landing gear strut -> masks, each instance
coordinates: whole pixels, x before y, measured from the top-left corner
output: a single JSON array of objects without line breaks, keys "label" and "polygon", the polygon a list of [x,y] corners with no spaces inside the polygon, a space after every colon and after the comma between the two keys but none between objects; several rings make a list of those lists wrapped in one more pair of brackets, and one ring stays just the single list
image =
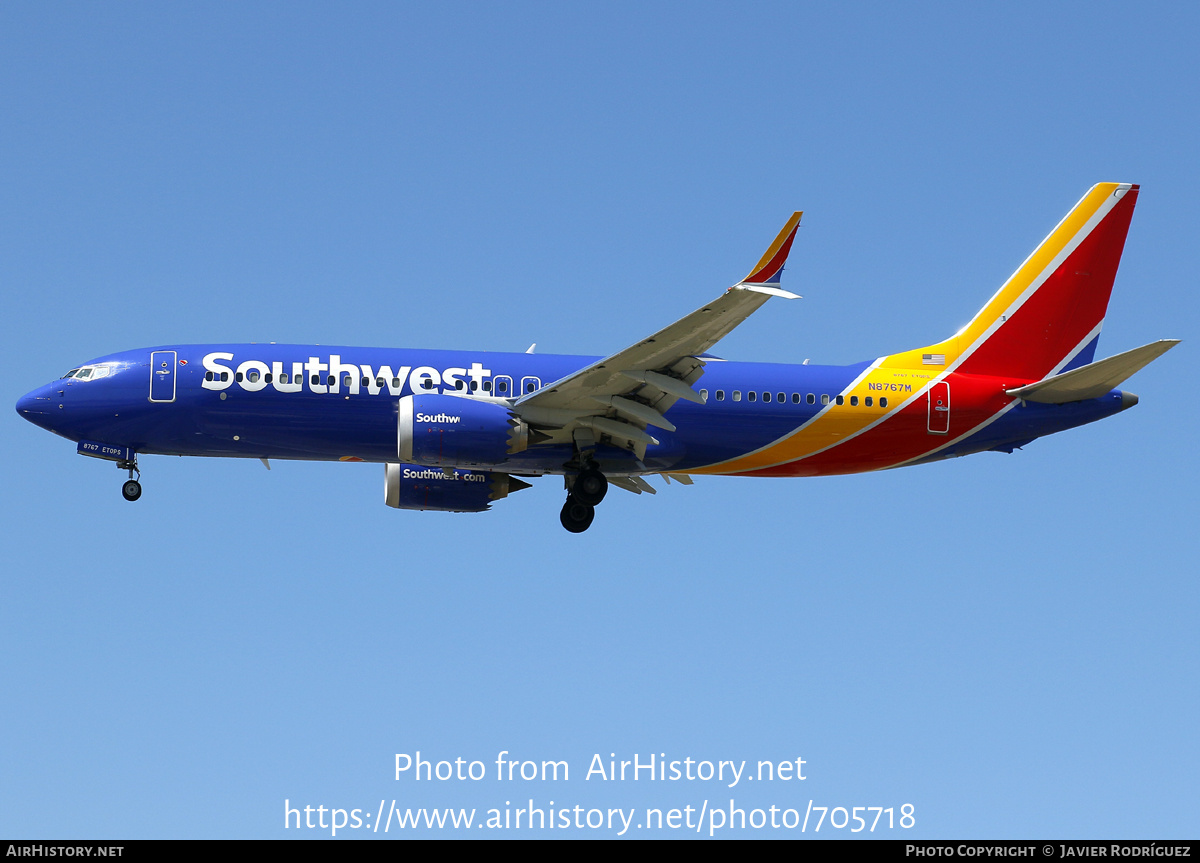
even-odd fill
[{"label": "landing gear strut", "polygon": [[[140,477],[140,472],[137,466],[136,457],[130,461],[121,461],[117,462],[118,469],[124,470],[128,470],[128,480],[123,483],[122,488],[122,494],[125,499],[130,502],[138,500],[142,493],[142,489],[139,481]],[[136,472],[138,479],[135,479]]]}]

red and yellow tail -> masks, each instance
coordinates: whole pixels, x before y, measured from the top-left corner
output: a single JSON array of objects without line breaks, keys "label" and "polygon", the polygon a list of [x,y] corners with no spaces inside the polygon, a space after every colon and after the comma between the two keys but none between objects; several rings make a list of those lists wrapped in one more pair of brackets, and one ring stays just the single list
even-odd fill
[{"label": "red and yellow tail", "polygon": [[1101,183],[1092,188],[962,330],[944,342],[885,357],[880,368],[915,368],[1036,380],[1092,361],[1139,189],[1135,184]]}]

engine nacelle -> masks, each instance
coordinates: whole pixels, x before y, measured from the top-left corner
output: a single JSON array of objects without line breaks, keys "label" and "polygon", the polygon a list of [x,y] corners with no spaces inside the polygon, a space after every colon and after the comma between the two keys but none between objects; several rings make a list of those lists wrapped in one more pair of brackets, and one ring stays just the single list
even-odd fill
[{"label": "engine nacelle", "polygon": [[398,423],[398,456],[400,461],[432,466],[470,465],[474,466],[503,464],[509,455],[525,451],[529,442],[529,427],[521,420],[514,416],[506,403],[438,394],[408,396],[399,400]]},{"label": "engine nacelle", "polygon": [[528,483],[503,473],[457,469],[444,469],[411,464],[390,464],[385,464],[385,502],[388,506],[404,509],[462,512],[481,512],[487,510],[492,502],[506,497],[509,493],[530,487]]}]

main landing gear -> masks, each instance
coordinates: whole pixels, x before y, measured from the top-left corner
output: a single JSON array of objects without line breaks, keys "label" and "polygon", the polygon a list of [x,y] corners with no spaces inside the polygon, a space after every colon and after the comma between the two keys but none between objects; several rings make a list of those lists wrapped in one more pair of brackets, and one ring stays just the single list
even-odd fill
[{"label": "main landing gear", "polygon": [[587,530],[594,518],[595,510],[594,506],[579,501],[572,495],[568,495],[560,514],[560,521],[565,529],[573,533],[581,533]]},{"label": "main landing gear", "polygon": [[565,529],[573,533],[581,533],[587,530],[594,518],[595,508],[604,498],[608,489],[608,482],[603,473],[593,464],[589,464],[575,478],[560,514],[560,521]]},{"label": "main landing gear", "polygon": [[[117,461],[117,468],[123,470],[128,470],[128,480],[123,483],[122,488],[122,494],[125,499],[130,502],[138,500],[141,497],[142,489],[139,481],[140,475],[135,456],[134,460],[128,461]],[[138,478],[135,480],[135,472]]]}]

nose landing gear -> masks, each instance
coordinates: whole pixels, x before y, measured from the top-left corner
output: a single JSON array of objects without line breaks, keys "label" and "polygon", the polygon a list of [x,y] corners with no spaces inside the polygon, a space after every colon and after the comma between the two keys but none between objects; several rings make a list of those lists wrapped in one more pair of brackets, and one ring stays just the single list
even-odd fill
[{"label": "nose landing gear", "polygon": [[[140,471],[137,466],[136,455],[133,460],[116,462],[119,469],[128,471],[128,480],[123,483],[122,488],[122,494],[125,499],[130,502],[138,500],[141,497],[142,489],[139,481],[140,477]],[[135,472],[138,478],[135,480]]]}]

